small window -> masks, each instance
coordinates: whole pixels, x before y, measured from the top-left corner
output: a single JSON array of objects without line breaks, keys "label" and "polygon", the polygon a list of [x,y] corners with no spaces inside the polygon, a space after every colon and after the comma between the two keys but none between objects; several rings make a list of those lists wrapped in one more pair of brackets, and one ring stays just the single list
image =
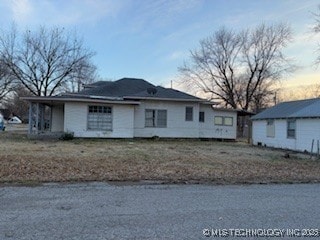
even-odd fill
[{"label": "small window", "polygon": [[267,137],[275,137],[275,129],[274,120],[268,120],[267,123],[266,132],[267,130]]},{"label": "small window", "polygon": [[186,121],[193,121],[193,107],[186,107],[186,111],[185,118]]},{"label": "small window", "polygon": [[199,122],[205,122],[205,112],[201,111],[200,113],[199,111]]},{"label": "small window", "polygon": [[217,125],[223,125],[223,117],[221,116],[215,116],[214,120],[214,124]]},{"label": "small window", "polygon": [[233,117],[219,116],[215,116],[214,120],[214,124],[216,125],[227,126],[233,126]]},{"label": "small window", "polygon": [[288,120],[287,123],[287,138],[295,138],[296,132],[296,121],[294,120]]},{"label": "small window", "polygon": [[233,118],[231,117],[224,117],[224,125],[227,126],[233,126]]},{"label": "small window", "polygon": [[163,128],[167,127],[167,110],[162,110],[146,109],[145,112],[145,127],[156,127]]}]

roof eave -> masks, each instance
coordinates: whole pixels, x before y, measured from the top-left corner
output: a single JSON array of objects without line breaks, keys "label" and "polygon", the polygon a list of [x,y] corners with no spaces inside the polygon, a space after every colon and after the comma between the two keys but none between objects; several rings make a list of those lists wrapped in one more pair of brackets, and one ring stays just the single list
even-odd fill
[{"label": "roof eave", "polygon": [[30,102],[41,103],[46,103],[50,102],[51,104],[55,103],[72,102],[91,103],[100,103],[113,104],[132,105],[140,105],[140,102],[134,101],[129,101],[109,100],[104,99],[84,98],[64,98],[46,97],[20,97],[21,100],[25,100]]}]

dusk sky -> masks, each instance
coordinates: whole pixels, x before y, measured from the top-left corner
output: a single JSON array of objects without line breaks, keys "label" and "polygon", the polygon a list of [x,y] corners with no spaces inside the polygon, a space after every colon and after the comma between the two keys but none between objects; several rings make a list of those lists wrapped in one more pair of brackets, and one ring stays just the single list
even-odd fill
[{"label": "dusk sky", "polygon": [[84,42],[87,47],[96,53],[93,59],[98,68],[98,72],[101,77],[115,80],[124,77],[130,77],[143,78],[157,85],[169,86],[171,80],[175,79],[178,73],[177,68],[182,65],[183,61],[188,59],[189,50],[197,47],[200,40],[210,35],[222,26],[237,30],[254,27],[261,23],[275,23],[282,22],[290,24],[294,33],[292,42],[285,51],[287,56],[292,59],[300,67],[298,71],[283,80],[284,84],[294,86],[302,84],[310,84],[320,80],[320,68],[316,68],[314,64],[316,56],[317,41],[320,37],[313,36],[310,29],[314,22],[314,18],[311,12],[315,12],[320,1],[312,0],[188,0],[0,0],[0,28],[7,31],[14,21],[20,30],[34,29],[42,25],[50,27],[55,26],[64,27],[71,31],[76,30],[79,36],[83,37]]}]

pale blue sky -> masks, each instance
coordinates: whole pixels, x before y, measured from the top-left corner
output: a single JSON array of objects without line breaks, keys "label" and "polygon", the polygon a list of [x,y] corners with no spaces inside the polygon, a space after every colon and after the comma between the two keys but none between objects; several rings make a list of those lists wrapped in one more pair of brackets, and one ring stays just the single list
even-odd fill
[{"label": "pale blue sky", "polygon": [[310,28],[314,22],[311,12],[316,10],[319,1],[311,0],[0,0],[0,29],[8,29],[14,21],[21,30],[28,28],[36,28],[41,25],[50,26],[61,26],[72,31],[76,30],[83,38],[86,46],[95,52],[94,61],[98,68],[100,76],[104,78],[118,79],[124,77],[132,77],[143,78],[157,85],[167,86],[178,74],[177,68],[188,58],[189,50],[197,47],[200,39],[208,36],[222,26],[234,29],[242,29],[255,26],[260,23],[266,23],[285,22],[291,25],[294,33],[293,41],[286,51],[288,57],[294,59],[302,68],[293,75],[289,77],[286,81],[296,85],[303,81],[307,84],[318,79],[319,70],[314,67],[313,63],[315,59],[316,38],[311,36]]}]

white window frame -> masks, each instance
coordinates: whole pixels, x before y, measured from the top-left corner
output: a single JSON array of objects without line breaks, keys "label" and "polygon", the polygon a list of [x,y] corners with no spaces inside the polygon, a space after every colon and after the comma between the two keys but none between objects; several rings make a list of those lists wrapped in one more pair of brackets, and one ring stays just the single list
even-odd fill
[{"label": "white window frame", "polygon": [[[165,109],[145,109],[145,127],[148,128],[166,128],[167,126],[167,110]],[[161,120],[161,114],[165,114],[162,117],[165,116],[165,118]],[[151,117],[148,117],[149,112],[150,113],[152,113],[152,117],[150,114]],[[148,123],[149,120],[151,124]],[[163,122],[160,121],[165,121],[165,123]]]},{"label": "white window frame", "polygon": [[88,106],[87,117],[87,130],[90,131],[112,131],[113,129],[113,108],[110,106],[94,105],[90,105]]},{"label": "white window frame", "polygon": [[[296,137],[296,120],[294,119],[288,119],[287,122],[287,138],[295,139]],[[292,126],[293,124],[293,128]],[[292,133],[293,131],[293,135]]]}]

